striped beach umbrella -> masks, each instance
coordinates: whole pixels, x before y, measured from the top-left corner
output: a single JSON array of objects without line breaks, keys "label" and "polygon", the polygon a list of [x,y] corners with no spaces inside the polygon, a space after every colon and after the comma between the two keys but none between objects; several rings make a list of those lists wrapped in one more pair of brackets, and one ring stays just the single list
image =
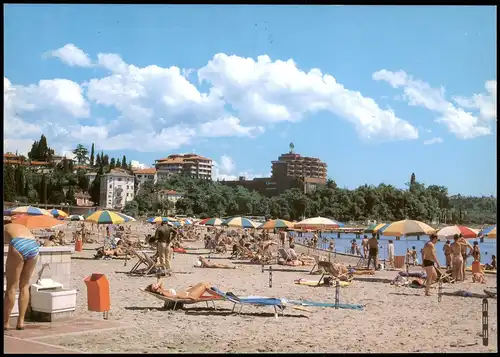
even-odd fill
[{"label": "striped beach umbrella", "polygon": [[364,230],[364,233],[375,233],[379,232],[379,230],[387,224],[384,223],[381,223],[377,224],[373,224],[368,227]]},{"label": "striped beach umbrella", "polygon": [[384,236],[398,237],[403,236],[411,236],[428,235],[435,232],[436,230],[430,226],[422,222],[414,220],[402,220],[395,222],[391,223],[388,227],[386,227],[383,233]]},{"label": "striped beach umbrella", "polygon": [[158,217],[152,217],[147,220],[148,223],[155,223],[168,222],[170,221],[168,217],[156,216]]},{"label": "striped beach umbrella", "polygon": [[189,225],[193,224],[193,221],[189,219],[185,219],[184,222],[185,225]]},{"label": "striped beach umbrella", "polygon": [[456,225],[452,225],[454,226],[449,226],[443,228],[437,232],[438,236],[438,238],[448,239],[452,239],[453,238],[455,234],[461,234],[467,239],[476,238],[477,236],[477,232],[468,227],[464,226]]},{"label": "striped beach umbrella", "polygon": [[37,215],[42,215],[51,216],[52,218],[52,214],[47,210],[31,206],[23,206],[15,208],[11,209],[11,214],[16,215],[20,214],[36,216]]},{"label": "striped beach umbrella", "polygon": [[290,229],[294,227],[294,223],[291,222],[286,220],[280,219],[276,219],[274,220],[269,220],[257,227],[260,229],[268,229],[270,230],[278,228]]},{"label": "striped beach umbrella", "polygon": [[247,218],[243,217],[231,217],[233,218],[229,218],[222,223],[222,225],[231,227],[248,228],[255,228],[260,224],[258,224]]},{"label": "striped beach umbrella", "polygon": [[117,214],[121,217],[125,219],[125,223],[129,222],[133,222],[137,220],[136,219],[123,213],[119,212],[114,212]]},{"label": "striped beach umbrella", "polygon": [[66,220],[73,221],[83,221],[84,219],[84,217],[80,215],[70,215],[69,217],[65,218]]},{"label": "striped beach umbrella", "polygon": [[386,228],[387,230],[387,226],[388,228],[390,224],[385,224],[380,228],[378,229],[377,233],[382,234],[385,230]]},{"label": "striped beach umbrella", "polygon": [[105,210],[98,210],[86,218],[85,221],[100,224],[120,224],[125,222],[125,218],[121,216],[116,212]]},{"label": "striped beach umbrella", "polygon": [[301,221],[295,224],[295,228],[306,229],[321,230],[334,229],[339,227],[339,222],[323,217],[312,217],[314,218],[309,218]]},{"label": "striped beach umbrella", "polygon": [[201,225],[212,226],[221,226],[223,222],[224,221],[219,218],[206,218],[197,223]]},{"label": "striped beach umbrella", "polygon": [[54,218],[58,218],[60,217],[65,218],[63,217],[68,217],[68,214],[65,212],[61,210],[57,209],[53,208],[55,209],[53,209],[49,211]]},{"label": "striped beach umbrella", "polygon": [[490,234],[493,233],[495,239],[496,237],[496,225],[492,225],[492,226],[487,227],[482,230],[479,234],[483,236],[486,236],[490,238],[492,238],[494,237]]},{"label": "striped beach umbrella", "polygon": [[488,238],[497,238],[497,232],[496,234],[497,229],[496,224],[492,229],[487,232],[485,236]]}]

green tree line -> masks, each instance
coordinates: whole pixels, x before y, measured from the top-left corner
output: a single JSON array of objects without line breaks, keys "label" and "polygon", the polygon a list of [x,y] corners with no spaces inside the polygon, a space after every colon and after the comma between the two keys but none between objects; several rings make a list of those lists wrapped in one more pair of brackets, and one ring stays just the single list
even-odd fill
[{"label": "green tree line", "polygon": [[317,216],[330,217],[343,222],[373,220],[389,222],[404,219],[413,219],[422,221],[452,224],[494,224],[496,220],[496,197],[472,197],[457,195],[450,196],[446,187],[434,185],[427,186],[417,181],[413,173],[406,189],[398,189],[391,185],[381,184],[377,186],[364,185],[352,190],[339,188],[333,180],[328,180],[326,185],[306,194],[298,189],[287,190],[281,195],[269,198],[240,186],[230,187],[219,182],[194,179],[186,176],[178,175],[156,185],[144,185],[133,201],[125,206],[126,213],[136,216],[156,214],[172,203],[156,202],[155,196],[159,190],[168,189],[180,192],[184,196],[175,203],[176,213],[190,216],[207,217],[220,217],[241,215],[264,216],[268,218],[281,218],[291,220]]}]

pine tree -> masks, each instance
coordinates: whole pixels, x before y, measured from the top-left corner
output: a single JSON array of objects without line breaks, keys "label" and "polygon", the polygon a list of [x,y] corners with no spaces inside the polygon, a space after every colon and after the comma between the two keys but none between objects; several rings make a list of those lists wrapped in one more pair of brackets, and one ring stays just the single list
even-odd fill
[{"label": "pine tree", "polygon": [[121,162],[121,166],[123,169],[127,169],[127,162],[126,157],[124,154]]},{"label": "pine tree", "polygon": [[95,147],[94,149],[94,144],[93,142],[91,147],[90,162],[90,167],[94,167],[94,155]]}]

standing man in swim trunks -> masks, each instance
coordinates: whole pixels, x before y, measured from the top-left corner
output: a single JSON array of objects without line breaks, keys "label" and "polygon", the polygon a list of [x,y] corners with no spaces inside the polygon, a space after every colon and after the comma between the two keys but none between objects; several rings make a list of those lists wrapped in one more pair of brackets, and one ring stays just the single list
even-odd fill
[{"label": "standing man in swim trunks", "polygon": [[[473,248],[471,244],[463,237],[463,233],[459,235],[458,243],[460,244],[461,248],[461,252],[463,260],[463,280],[465,280],[466,272],[467,260],[468,256],[470,256],[473,250]],[[469,252],[467,252],[467,248],[469,248]]]},{"label": "standing man in swim trunks", "polygon": [[4,330],[10,329],[9,322],[12,311],[15,304],[15,297],[17,288],[19,285],[19,297],[18,304],[19,312],[16,329],[19,330],[24,330],[24,321],[30,298],[29,292],[30,280],[36,265],[37,259],[39,252],[39,246],[35,238],[27,227],[19,224],[13,224],[11,223],[4,226],[4,245],[9,243],[8,253],[5,267],[6,285],[6,290],[4,300]]},{"label": "standing man in swim trunks", "polygon": [[170,226],[167,225],[167,222],[163,221],[160,226],[156,231],[155,235],[155,239],[157,243],[157,251],[160,264],[164,269],[169,270],[171,269],[171,264],[170,257],[171,259],[170,245],[172,241],[176,234],[175,230]]},{"label": "standing man in swim trunks", "polygon": [[372,238],[369,239],[367,243],[369,251],[367,269],[368,267],[369,269],[371,260],[373,259],[374,267],[377,271],[378,267],[377,261],[378,253],[378,241],[375,234],[373,234]]},{"label": "standing man in swim trunks", "polygon": [[425,270],[427,277],[425,289],[425,295],[430,297],[430,292],[429,292],[431,284],[437,279],[437,274],[436,269],[439,269],[440,267],[436,254],[436,250],[435,245],[438,240],[437,234],[432,233],[428,242],[424,246],[422,251],[423,259],[423,266]]}]

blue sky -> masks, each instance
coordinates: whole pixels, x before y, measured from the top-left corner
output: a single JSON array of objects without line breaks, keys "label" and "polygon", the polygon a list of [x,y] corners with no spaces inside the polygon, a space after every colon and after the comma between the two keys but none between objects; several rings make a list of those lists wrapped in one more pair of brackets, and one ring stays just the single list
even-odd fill
[{"label": "blue sky", "polygon": [[299,6],[29,5],[6,5],[5,10],[4,99],[5,135],[4,150],[25,152],[42,131],[59,154],[69,152],[79,143],[89,146],[93,142],[112,157],[124,155],[147,166],[171,153],[195,152],[217,161],[216,174],[220,177],[269,175],[272,160],[287,150],[291,140],[299,154],[320,158],[328,164],[328,175],[343,187],[355,188],[360,185],[386,183],[402,188],[414,171],[419,181],[447,186],[450,192],[471,195],[496,195],[496,16],[494,7]]}]

